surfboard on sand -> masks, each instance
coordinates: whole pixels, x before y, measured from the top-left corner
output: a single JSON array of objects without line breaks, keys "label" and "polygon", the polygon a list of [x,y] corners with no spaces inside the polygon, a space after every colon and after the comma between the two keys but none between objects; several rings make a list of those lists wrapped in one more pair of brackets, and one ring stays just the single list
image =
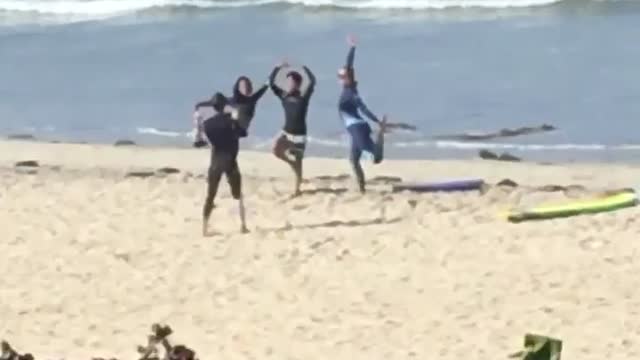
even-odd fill
[{"label": "surfboard on sand", "polygon": [[637,205],[638,203],[638,194],[634,191],[624,191],[619,193],[606,195],[590,199],[566,202],[552,205],[540,206],[534,207],[520,211],[516,210],[510,211],[507,215],[507,219],[511,222],[520,222],[530,220],[539,220],[566,217],[584,214],[591,214],[616,210]]}]

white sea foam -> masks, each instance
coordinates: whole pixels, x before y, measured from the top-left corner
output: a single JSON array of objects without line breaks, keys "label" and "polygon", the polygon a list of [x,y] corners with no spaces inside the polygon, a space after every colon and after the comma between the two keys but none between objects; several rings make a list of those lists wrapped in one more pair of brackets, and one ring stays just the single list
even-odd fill
[{"label": "white sea foam", "polygon": [[108,17],[129,14],[156,8],[178,8],[183,7],[204,8],[220,8],[243,7],[271,5],[292,5],[312,7],[328,7],[348,9],[408,9],[419,10],[457,8],[519,8],[549,5],[563,0],[0,0],[0,12],[12,12],[33,13],[47,15],[81,16],[94,17]]}]

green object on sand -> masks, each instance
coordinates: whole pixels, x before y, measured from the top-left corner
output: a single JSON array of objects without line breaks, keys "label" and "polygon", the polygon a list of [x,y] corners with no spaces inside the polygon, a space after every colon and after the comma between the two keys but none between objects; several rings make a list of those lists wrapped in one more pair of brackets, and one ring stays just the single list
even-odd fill
[{"label": "green object on sand", "polygon": [[525,352],[523,360],[561,360],[562,342],[561,340],[539,335],[531,334],[526,334],[524,341]]},{"label": "green object on sand", "polygon": [[637,205],[638,203],[638,196],[636,192],[630,191],[623,191],[616,194],[608,195],[586,200],[573,201],[568,203],[535,207],[521,211],[511,211],[508,215],[508,220],[512,222],[519,222],[529,220],[538,220],[572,216],[576,215],[597,213],[616,210]]}]

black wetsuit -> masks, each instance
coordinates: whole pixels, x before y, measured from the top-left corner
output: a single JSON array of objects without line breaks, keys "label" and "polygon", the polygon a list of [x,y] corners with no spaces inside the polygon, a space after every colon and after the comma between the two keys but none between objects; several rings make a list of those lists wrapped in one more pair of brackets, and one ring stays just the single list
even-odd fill
[{"label": "black wetsuit", "polygon": [[223,113],[218,113],[204,122],[204,132],[208,139],[212,147],[210,164],[208,176],[208,188],[207,195],[203,211],[204,216],[208,218],[212,210],[221,177],[225,174],[231,188],[232,197],[239,200],[241,196],[241,176],[237,162],[237,156],[239,152],[239,137],[246,136],[246,130],[233,120],[229,114]]},{"label": "black wetsuit", "polygon": [[269,85],[264,85],[251,95],[246,96],[239,91],[239,86],[240,78],[234,86],[232,98],[228,99],[229,103],[238,110],[238,122],[247,130],[255,114],[255,110],[257,103],[267,90]]},{"label": "black wetsuit", "polygon": [[281,69],[281,67],[274,68],[270,76],[270,86],[275,95],[281,100],[285,115],[285,123],[283,129],[286,134],[297,136],[307,136],[307,130],[306,118],[308,110],[309,101],[314,91],[316,80],[314,75],[306,66],[302,66],[309,79],[309,84],[304,94],[299,91],[287,92],[276,85],[275,80],[277,75]]}]

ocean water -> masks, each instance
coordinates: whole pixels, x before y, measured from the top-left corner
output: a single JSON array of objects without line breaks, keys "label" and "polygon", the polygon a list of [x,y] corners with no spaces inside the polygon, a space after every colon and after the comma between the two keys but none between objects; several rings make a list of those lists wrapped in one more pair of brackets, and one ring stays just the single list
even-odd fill
[{"label": "ocean water", "polygon": [[[144,144],[189,146],[193,105],[219,90],[228,94],[237,75],[249,75],[256,84],[264,82],[275,63],[285,57],[294,65],[306,64],[315,72],[319,82],[309,111],[310,154],[345,157],[348,143],[337,115],[336,103],[340,90],[335,75],[346,54],[345,34],[354,33],[359,39],[356,62],[361,92],[372,111],[389,114],[390,119],[416,124],[420,131],[390,134],[387,144],[388,156],[417,158],[472,157],[481,149],[510,153],[534,160],[635,161],[640,158],[640,0],[164,0],[0,0],[0,134],[30,133],[44,139],[110,143],[122,137]],[[282,109],[270,92],[260,102],[245,149],[268,149],[270,140],[282,125]],[[435,135],[539,125],[545,123],[559,127],[555,132],[484,142],[434,141]]]}]

